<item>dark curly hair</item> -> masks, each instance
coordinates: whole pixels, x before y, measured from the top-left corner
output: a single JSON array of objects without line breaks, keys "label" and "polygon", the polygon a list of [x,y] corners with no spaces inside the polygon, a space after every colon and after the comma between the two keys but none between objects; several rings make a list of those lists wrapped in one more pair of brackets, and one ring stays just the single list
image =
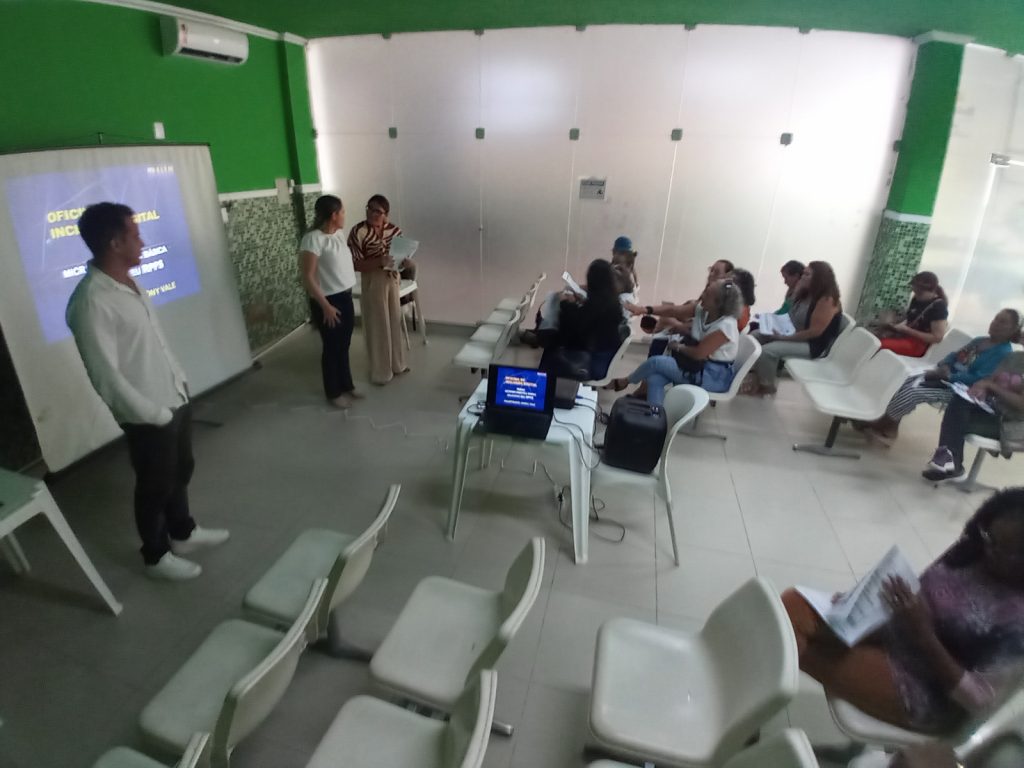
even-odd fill
[{"label": "dark curly hair", "polygon": [[981,533],[987,530],[995,520],[1012,515],[1024,520],[1024,487],[1012,487],[998,491],[988,498],[966,524],[961,536],[942,556],[941,561],[950,568],[960,568],[969,566],[979,561],[984,557],[985,547]]}]

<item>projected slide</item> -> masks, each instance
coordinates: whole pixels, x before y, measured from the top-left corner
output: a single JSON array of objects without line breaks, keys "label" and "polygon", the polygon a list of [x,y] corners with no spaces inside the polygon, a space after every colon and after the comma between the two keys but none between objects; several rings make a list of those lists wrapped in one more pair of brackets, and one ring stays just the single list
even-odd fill
[{"label": "projected slide", "polygon": [[160,305],[199,292],[200,282],[192,250],[179,186],[172,164],[113,166],[94,170],[51,173],[7,179],[6,193],[23,266],[45,340],[50,344],[70,336],[65,320],[65,308],[73,289],[84,274],[91,255],[78,233],[77,221],[87,205],[103,201],[123,203],[134,210],[144,246],[141,263],[131,273],[140,287],[146,290],[155,304]]}]

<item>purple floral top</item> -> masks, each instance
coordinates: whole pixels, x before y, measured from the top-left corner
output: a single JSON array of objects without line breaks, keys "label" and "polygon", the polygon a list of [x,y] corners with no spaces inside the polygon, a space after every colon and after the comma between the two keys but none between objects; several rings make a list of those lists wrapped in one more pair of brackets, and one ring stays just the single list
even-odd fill
[{"label": "purple floral top", "polygon": [[[998,700],[1008,686],[1016,682],[1024,669],[1024,593],[989,576],[980,562],[961,568],[951,568],[939,560],[927,568],[921,577],[921,592],[930,610],[938,637],[949,652],[968,673],[953,694],[943,688],[914,642],[887,626],[883,641],[889,653],[893,677],[912,723],[920,730],[931,732],[948,730],[961,722],[972,708],[986,708]],[[969,702],[956,694],[966,686],[974,692],[983,691],[988,695],[974,695]]]}]

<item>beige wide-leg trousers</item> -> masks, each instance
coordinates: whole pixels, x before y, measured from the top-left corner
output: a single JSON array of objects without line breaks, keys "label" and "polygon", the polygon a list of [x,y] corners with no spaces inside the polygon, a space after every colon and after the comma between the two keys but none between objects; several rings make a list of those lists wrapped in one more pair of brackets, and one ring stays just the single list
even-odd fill
[{"label": "beige wide-leg trousers", "polygon": [[405,353],[401,330],[399,291],[399,275],[394,271],[376,270],[362,273],[361,310],[369,359],[371,383],[386,384],[397,374],[402,373],[406,368]]}]

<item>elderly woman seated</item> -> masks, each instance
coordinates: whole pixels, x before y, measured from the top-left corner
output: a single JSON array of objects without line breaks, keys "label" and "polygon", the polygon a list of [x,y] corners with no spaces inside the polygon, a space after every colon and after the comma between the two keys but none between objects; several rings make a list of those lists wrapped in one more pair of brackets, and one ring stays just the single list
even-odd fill
[{"label": "elderly woman seated", "polygon": [[795,633],[801,669],[823,685],[826,692],[846,701],[872,717],[916,732],[942,734],[959,727],[969,716],[982,717],[1018,685],[1024,664],[1024,486],[1000,491],[990,497],[967,523],[960,539],[922,573],[917,594],[899,577],[885,581],[881,594],[891,613],[887,623],[852,648],[845,645],[797,590],[789,589],[781,596]]},{"label": "elderly woman seated", "polygon": [[713,392],[726,392],[732,383],[734,372],[733,364],[737,355],[739,332],[736,319],[744,309],[743,297],[739,287],[729,279],[709,282],[702,294],[691,322],[687,324],[676,322],[675,329],[688,337],[681,343],[671,342],[665,354],[649,358],[627,377],[613,380],[606,388],[621,392],[629,384],[646,382],[648,403],[659,404],[663,403],[665,387],[670,384],[694,384]]}]

